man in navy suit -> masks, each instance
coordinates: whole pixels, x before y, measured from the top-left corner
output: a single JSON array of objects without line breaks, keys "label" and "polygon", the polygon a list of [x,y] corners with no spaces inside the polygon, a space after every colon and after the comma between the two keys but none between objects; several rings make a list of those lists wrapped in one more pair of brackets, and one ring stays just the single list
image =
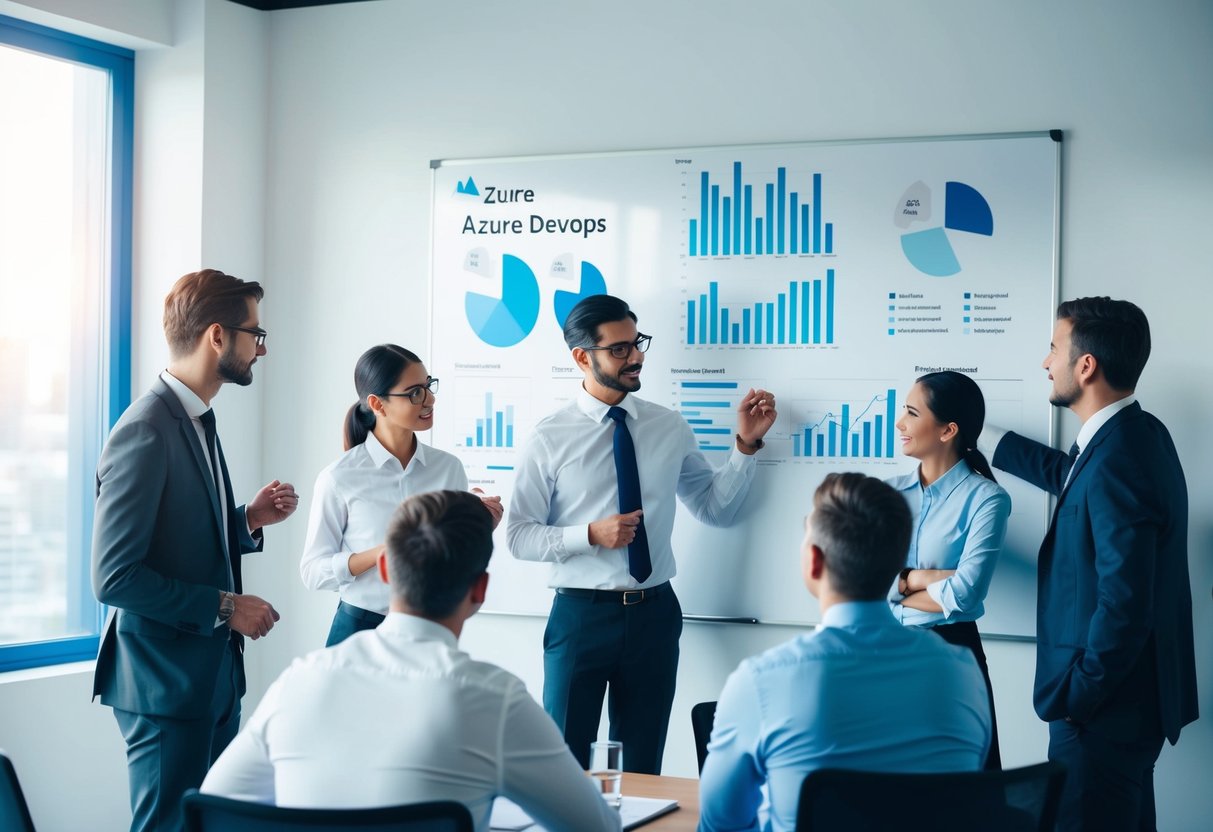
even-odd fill
[{"label": "man in navy suit", "polygon": [[253,363],[266,352],[258,317],[261,286],[210,269],[182,276],[165,299],[164,323],[171,363],[145,395],[129,407],[111,431],[98,467],[93,547],[93,587],[98,600],[116,610],[107,625],[96,664],[94,694],[112,708],[126,743],[134,830],[174,830],[182,827],[181,798],[186,789],[200,785],[209,766],[237,732],[245,683],[242,657],[243,637],[260,638],[272,628],[279,615],[266,600],[242,593],[240,555],[262,549],[261,528],[289,517],[299,502],[292,485],[275,480],[260,490],[246,506],[237,507],[209,404],[224,383],[251,384]]},{"label": "man in navy suit", "polygon": [[1013,433],[984,435],[982,445],[995,444],[992,464],[1057,496],[1057,505],[1039,554],[1035,709],[1050,728],[1049,758],[1061,761],[1068,769],[1059,829],[1132,830],[1156,828],[1152,770],[1166,738],[1174,745],[1182,727],[1198,718],[1187,541],[1188,497],[1180,460],[1166,427],[1137,403],[1134,390],[1151,350],[1146,315],[1132,303],[1103,297],[1075,299],[1059,305],[1050,351],[1042,364],[1053,384],[1051,404],[1071,409],[1083,423],[1069,455]]}]

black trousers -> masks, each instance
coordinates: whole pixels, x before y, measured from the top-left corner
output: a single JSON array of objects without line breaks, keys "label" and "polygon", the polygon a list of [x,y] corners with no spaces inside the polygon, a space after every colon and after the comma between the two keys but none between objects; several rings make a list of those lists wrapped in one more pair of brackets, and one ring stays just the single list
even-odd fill
[{"label": "black trousers", "polygon": [[951,624],[936,625],[933,630],[947,642],[970,649],[974,656],[983,676],[987,690],[991,719],[991,741],[984,768],[988,770],[1002,770],[999,746],[998,733],[994,699],[987,661],[977,627],[976,622],[958,622]]},{"label": "black trousers", "polygon": [[625,606],[618,593],[603,592],[576,596],[556,594],[544,637],[544,708],[556,723],[575,758],[583,768],[588,768],[590,745],[597,737],[604,695],[608,692],[609,738],[623,743],[623,769],[631,772],[659,774],[675,689],[683,611],[669,583],[648,591],[643,602]]}]

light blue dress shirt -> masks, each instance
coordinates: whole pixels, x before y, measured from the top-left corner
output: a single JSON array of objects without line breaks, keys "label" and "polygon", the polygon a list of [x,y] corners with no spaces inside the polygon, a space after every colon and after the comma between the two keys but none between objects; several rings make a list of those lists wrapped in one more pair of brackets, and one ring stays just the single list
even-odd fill
[{"label": "light blue dress shirt", "polygon": [[1010,497],[1002,487],[976,473],[965,461],[961,460],[930,486],[921,487],[918,468],[911,473],[886,481],[905,496],[913,518],[911,540],[905,564],[913,569],[955,569],[955,575],[928,585],[926,592],[942,608],[942,612],[926,612],[902,606],[896,580],[888,596],[894,615],[906,626],[932,627],[938,624],[978,620],[984,613],[984,603],[1005,537],[1011,506]]},{"label": "light blue dress shirt", "polygon": [[[818,629],[742,662],[727,682],[719,700],[708,756],[700,779],[701,830],[793,830],[801,784],[810,771],[824,767],[901,772],[933,772],[979,770],[983,763],[990,737],[990,717],[985,682],[969,649],[951,645],[932,633],[900,626],[883,600],[835,604],[827,610]],[[769,810],[759,817],[764,782],[768,792]]]}]

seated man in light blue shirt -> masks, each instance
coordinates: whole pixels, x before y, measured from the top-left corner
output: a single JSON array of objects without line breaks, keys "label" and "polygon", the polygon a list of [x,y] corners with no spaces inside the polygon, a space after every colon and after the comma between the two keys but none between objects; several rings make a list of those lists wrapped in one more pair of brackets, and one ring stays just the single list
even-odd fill
[{"label": "seated man in light blue shirt", "polygon": [[[808,589],[820,602],[823,623],[816,630],[742,662],[727,682],[719,700],[708,756],[701,777],[701,830],[794,830],[800,788],[806,774],[821,767],[908,773],[980,770],[990,738],[990,716],[984,681],[970,650],[946,643],[932,633],[900,626],[890,611],[884,595],[902,566],[910,535],[910,516],[904,498],[887,484],[860,473],[830,474],[816,491],[802,549],[803,576]],[[770,810],[758,816],[765,782]]]}]

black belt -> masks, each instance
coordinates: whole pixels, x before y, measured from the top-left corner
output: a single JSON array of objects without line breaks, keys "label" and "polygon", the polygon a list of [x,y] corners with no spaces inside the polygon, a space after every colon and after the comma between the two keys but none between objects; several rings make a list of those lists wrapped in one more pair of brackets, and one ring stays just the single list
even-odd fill
[{"label": "black belt", "polygon": [[385,618],[385,614],[365,609],[344,601],[340,601],[338,611],[361,622],[381,623]]},{"label": "black belt", "polygon": [[667,592],[671,589],[669,581],[646,589],[620,590],[605,590],[563,587],[557,587],[556,592],[567,597],[589,600],[594,603],[614,603],[629,606],[638,604]]}]

